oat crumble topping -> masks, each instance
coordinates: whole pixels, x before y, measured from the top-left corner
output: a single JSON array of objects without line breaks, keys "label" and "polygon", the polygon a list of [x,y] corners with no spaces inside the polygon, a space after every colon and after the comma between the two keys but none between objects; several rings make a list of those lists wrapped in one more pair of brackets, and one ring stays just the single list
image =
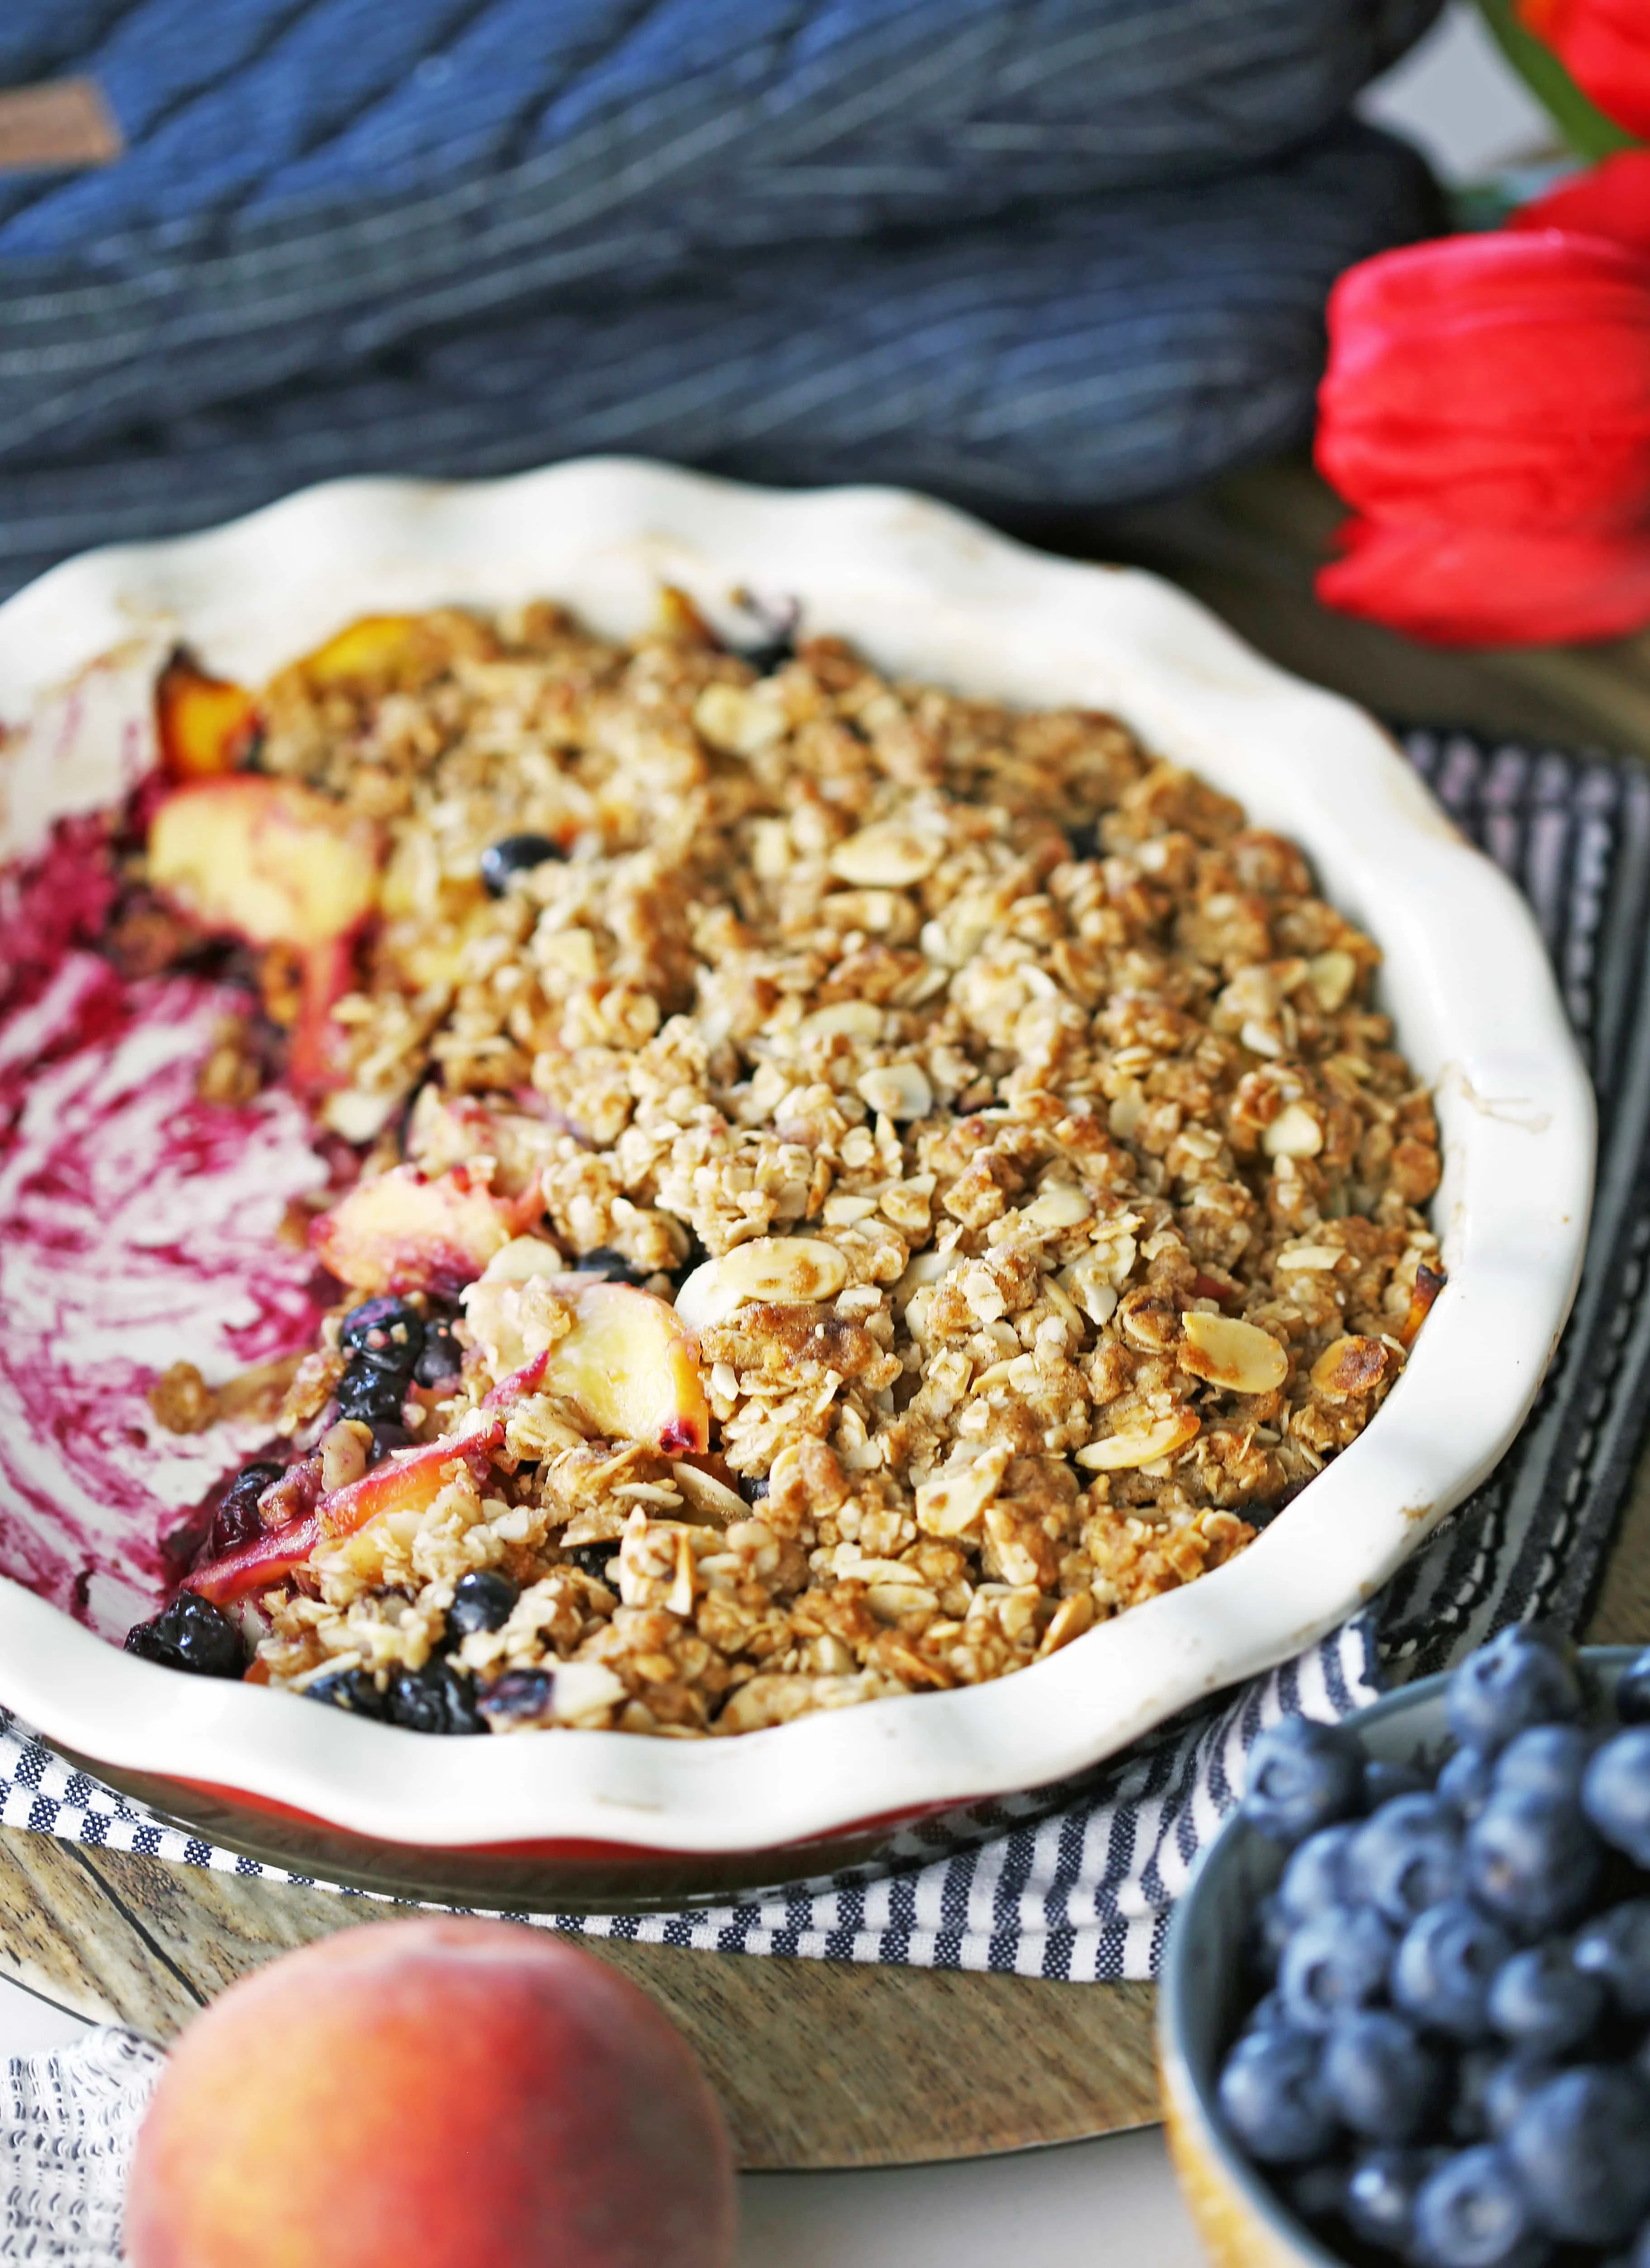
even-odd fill
[{"label": "oat crumble topping", "polygon": [[[740,1733],[868,1698],[979,1683],[1020,1669],[1125,1609],[1219,1567],[1371,1420],[1442,1278],[1425,1210],[1440,1171],[1433,1108],[1369,1000],[1378,948],[1317,895],[1301,852],[1099,713],[1019,711],[882,676],[838,641],[813,637],[760,677],[675,601],[659,631],[622,646],[541,603],[494,622],[455,611],[355,629],[259,695],[256,772],[326,805],[337,838],[379,845],[377,909],[334,999],[322,1123],[365,1152],[361,1182],[313,1230],[347,1296],[286,1392],[287,1466],[232,1538],[241,1554],[307,1537],[304,1557],[232,1592],[261,1679],[365,1707],[411,1675],[458,1677],[481,1730],[564,1722],[678,1736]],[[350,1402],[350,1317],[368,1297],[399,1302],[431,1354],[366,1379],[385,1403]],[[346,1533],[329,1532],[326,1501],[415,1467],[424,1478]],[[276,944],[259,971],[267,1017],[293,1025],[311,966]],[[253,1041],[214,1055],[210,1077],[232,1095],[259,1076]]]}]

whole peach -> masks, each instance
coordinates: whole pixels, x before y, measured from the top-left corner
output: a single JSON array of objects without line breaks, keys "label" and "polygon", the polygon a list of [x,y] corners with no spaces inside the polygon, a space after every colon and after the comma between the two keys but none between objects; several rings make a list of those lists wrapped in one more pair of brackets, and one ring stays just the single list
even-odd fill
[{"label": "whole peach", "polygon": [[736,2217],[732,2157],[717,2106],[690,2048],[645,1995],[595,1958],[524,1925],[433,1917],[351,1928],[279,1960],[239,1983],[190,2027],[169,2059],[141,2130],[128,2190],[125,2242],[130,2268],[727,2268]]}]

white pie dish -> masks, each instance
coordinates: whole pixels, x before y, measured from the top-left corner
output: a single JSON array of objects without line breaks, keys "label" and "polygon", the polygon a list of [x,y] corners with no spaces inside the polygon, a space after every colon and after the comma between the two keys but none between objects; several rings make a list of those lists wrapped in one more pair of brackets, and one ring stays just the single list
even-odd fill
[{"label": "white pie dish", "polygon": [[[807,630],[841,634],[896,672],[1022,702],[1115,709],[1154,751],[1190,765],[1308,850],[1326,895],[1374,935],[1386,955],[1381,990],[1407,1056],[1436,1090],[1445,1172],[1433,1211],[1449,1278],[1397,1387],[1363,1434],[1234,1562],[1099,1627],[1027,1672],[978,1688],[862,1705],[729,1741],[691,1742],[565,1730],[458,1743],[363,1722],[260,1689],[182,1677],[123,1654],[15,1581],[0,1578],[0,1701],[97,1771],[224,1839],[412,1888],[667,1896],[813,1871],[875,1847],[902,1822],[1081,1772],[1187,1704],[1294,1653],[1359,1607],[1497,1462],[1531,1405],[1572,1301],[1586,1233],[1594,1154],[1593,1098],[1533,921],[1512,885],[1455,833],[1389,740],[1364,712],[1264,663],[1196,604],[1153,576],[1048,559],[927,500],[885,490],[769,493],[629,460],[589,460],[473,486],[363,480],[317,488],[208,534],[95,553],[61,565],[0,608],[0,718],[39,721],[0,755],[0,858],[32,848],[52,817],[109,803],[145,760],[146,688],[158,658],[181,637],[215,669],[255,681],[359,613],[552,596],[610,632],[635,632],[669,581],[718,614],[735,587],[799,600]],[[86,666],[118,647],[122,658],[85,688]],[[4,1521],[41,1517],[0,1501]]]}]

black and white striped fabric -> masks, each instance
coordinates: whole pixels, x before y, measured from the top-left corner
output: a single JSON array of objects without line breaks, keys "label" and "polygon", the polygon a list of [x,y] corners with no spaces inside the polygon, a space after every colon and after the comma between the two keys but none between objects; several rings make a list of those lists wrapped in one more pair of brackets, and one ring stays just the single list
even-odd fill
[{"label": "black and white striped fabric", "polygon": [[[1430,733],[1410,733],[1408,751],[1460,825],[1518,881],[1534,907],[1597,1084],[1601,1110],[1600,1194],[1580,1294],[1559,1358],[1520,1440],[1485,1487],[1453,1516],[1375,1604],[1295,1661],[1160,1730],[1090,1784],[1066,1789],[1055,1809],[1007,1799],[976,1814],[973,1847],[938,1853],[917,1830],[881,1874],[674,1914],[523,1916],[562,1930],[721,1950],[1028,1974],[1075,1981],[1147,1977],[1154,1972],[1173,1900],[1242,1786],[1244,1755],[1260,1728],[1290,1711],[1333,1720],[1370,1702],[1386,1683],[1439,1668],[1506,1621],[1543,1615],[1574,1625],[1586,1611],[1630,1478],[1650,1402],[1650,1302],[1642,1296],[1650,1205],[1650,777],[1631,768]],[[171,1827],[63,1764],[23,1727],[0,1719],[0,1822],[219,1871],[296,1880]]]}]

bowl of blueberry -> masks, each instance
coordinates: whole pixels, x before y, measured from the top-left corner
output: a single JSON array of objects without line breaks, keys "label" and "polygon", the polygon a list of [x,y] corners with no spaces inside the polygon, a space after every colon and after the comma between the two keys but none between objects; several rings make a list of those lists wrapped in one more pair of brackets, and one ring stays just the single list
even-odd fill
[{"label": "bowl of blueberry", "polygon": [[1212,2258],[1233,2268],[1291,2268],[1344,2262],[1414,2268],[1650,2268],[1650,1653],[1575,1647],[1540,1627],[1513,1626],[1443,1676],[1396,1691],[1341,1727],[1286,1718],[1255,1742],[1241,1808],[1202,1861],[1174,1919],[1159,2003],[1160,2049],[1168,2132],[1178,2175]]}]

